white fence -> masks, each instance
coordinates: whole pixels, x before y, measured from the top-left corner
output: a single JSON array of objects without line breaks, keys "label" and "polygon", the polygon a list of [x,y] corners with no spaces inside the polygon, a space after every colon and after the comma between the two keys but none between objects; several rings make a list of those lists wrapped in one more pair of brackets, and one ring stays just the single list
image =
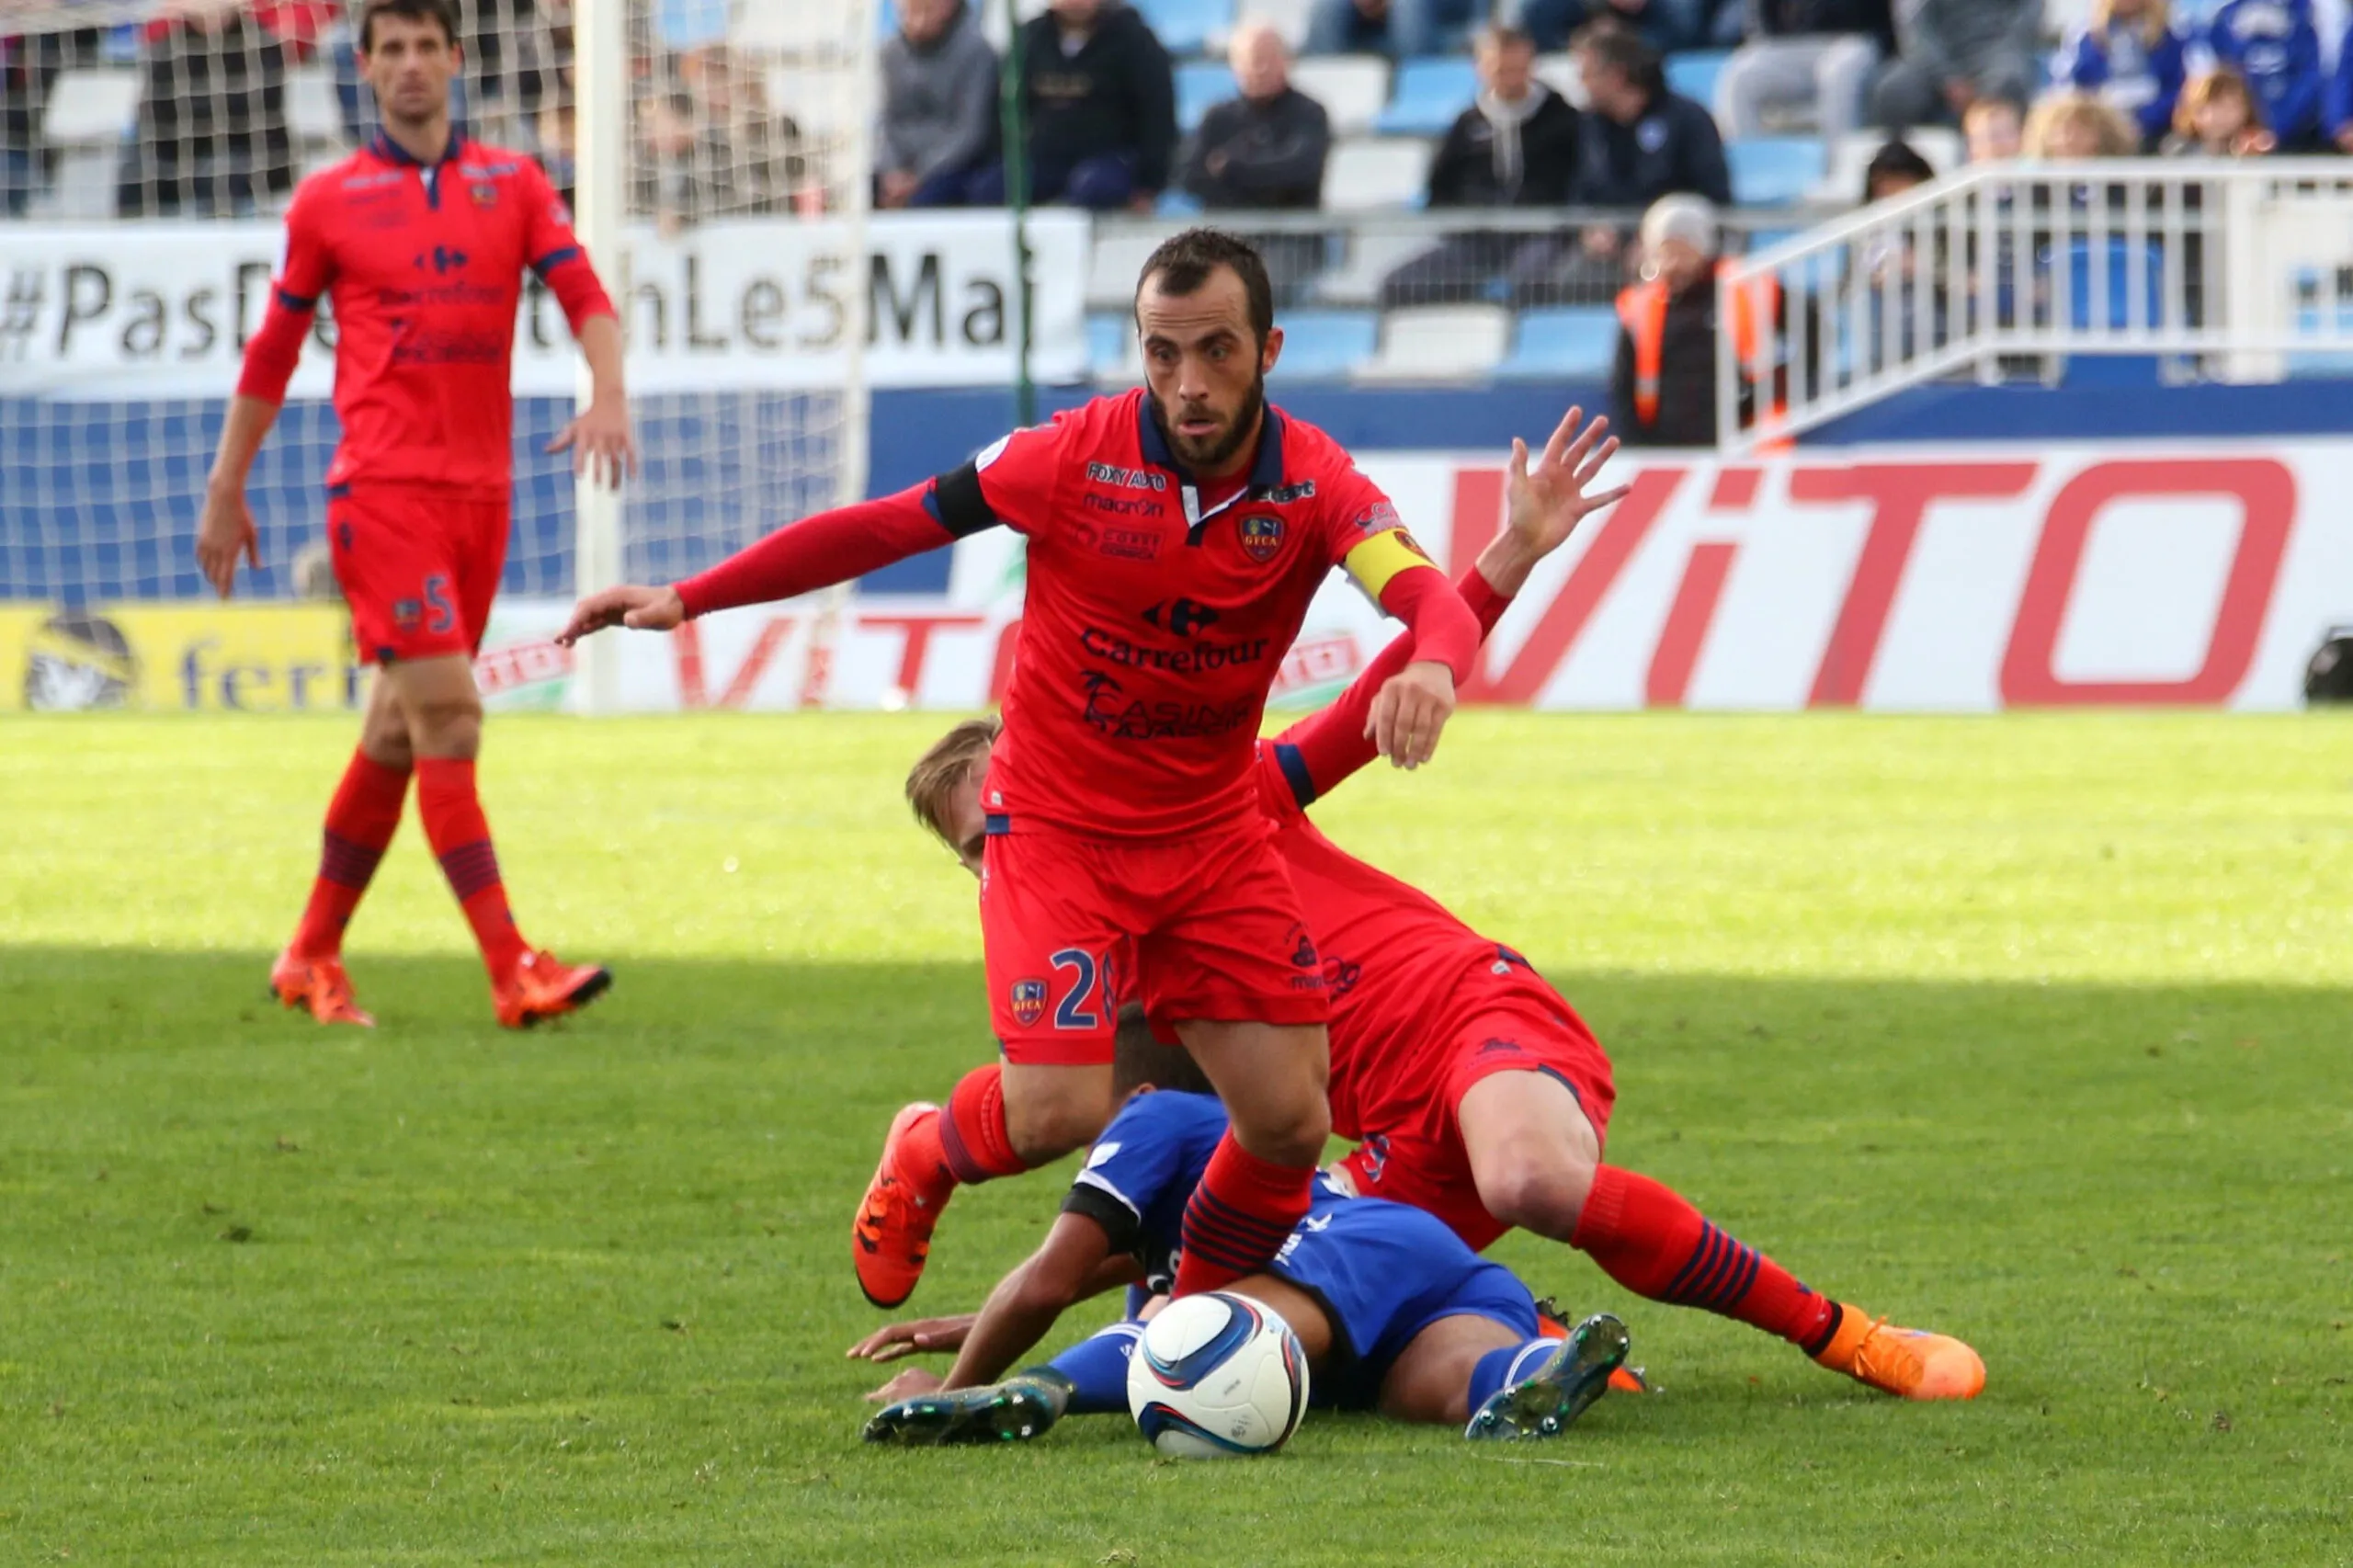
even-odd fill
[{"label": "white fence", "polygon": [[[2246,381],[2279,380],[2298,356],[2353,351],[2353,168],[2339,159],[2268,159],[2235,161],[2142,159],[1976,166],[1744,257],[1721,280],[1721,319],[1731,321],[1734,292],[1745,290],[1758,318],[1776,325],[1757,334],[1746,366],[1728,332],[1720,335],[1718,392],[1722,441],[1728,451],[1746,449],[1807,430],[1925,381],[1967,374],[1987,381],[2020,369],[2039,375],[2068,355],[2163,356],[2167,375]],[[1771,387],[1759,417],[1742,425],[1743,386]]]}]

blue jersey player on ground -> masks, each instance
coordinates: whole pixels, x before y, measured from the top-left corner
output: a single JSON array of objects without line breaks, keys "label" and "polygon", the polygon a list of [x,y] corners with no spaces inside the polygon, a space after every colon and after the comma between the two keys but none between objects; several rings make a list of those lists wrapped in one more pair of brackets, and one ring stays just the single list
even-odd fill
[{"label": "blue jersey player on ground", "polygon": [[[999,1283],[978,1315],[881,1331],[850,1352],[881,1360],[915,1349],[958,1349],[945,1381],[921,1370],[903,1373],[881,1394],[894,1400],[866,1425],[867,1440],[926,1445],[1017,1440],[1040,1436],[1065,1415],[1127,1412],[1127,1362],[1137,1335],[1174,1278],[1185,1208],[1228,1123],[1225,1111],[1183,1051],[1156,1044],[1140,1018],[1122,1022],[1115,1067],[1131,1096],[1097,1142],[1042,1245]],[[1228,1288],[1276,1310],[1299,1335],[1310,1364],[1312,1402],[1320,1406],[1378,1411],[1397,1419],[1461,1425],[1471,1438],[1513,1439],[1555,1436],[1603,1392],[1628,1353],[1625,1326],[1606,1313],[1590,1318],[1563,1338],[1542,1320],[1529,1290],[1505,1267],[1479,1257],[1439,1221],[1407,1205],[1348,1197],[1320,1183],[1312,1209],[1265,1270]],[[1122,1284],[1131,1288],[1129,1317],[1048,1362],[998,1381],[1079,1301]]]}]

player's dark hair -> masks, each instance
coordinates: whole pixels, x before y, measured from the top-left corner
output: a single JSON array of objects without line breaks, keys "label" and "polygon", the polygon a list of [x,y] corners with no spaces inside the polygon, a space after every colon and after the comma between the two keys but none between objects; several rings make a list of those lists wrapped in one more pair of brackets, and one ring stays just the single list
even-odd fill
[{"label": "player's dark hair", "polygon": [[1874,199],[1877,187],[1881,180],[1895,179],[1915,185],[1933,183],[1937,176],[1934,168],[1921,153],[1899,137],[1885,143],[1872,156],[1864,172],[1861,200],[1867,204]]},{"label": "player's dark hair", "polygon": [[1125,1004],[1119,1013],[1112,1071],[1114,1102],[1122,1101],[1139,1087],[1208,1094],[1215,1092],[1206,1074],[1182,1046],[1164,1044],[1155,1038],[1140,1004]]},{"label": "player's dark hair", "polygon": [[446,41],[452,45],[457,43],[460,20],[457,0],[365,0],[358,16],[358,46],[363,54],[371,49],[372,22],[378,16],[393,16],[412,20],[438,22],[444,32]]},{"label": "player's dark hair", "polygon": [[1273,291],[1267,269],[1258,252],[1242,237],[1215,228],[1197,227],[1179,232],[1160,244],[1146,259],[1138,277],[1137,294],[1156,278],[1163,293],[1184,298],[1199,290],[1220,267],[1232,269],[1245,285],[1250,325],[1261,349],[1274,326]]},{"label": "player's dark hair", "polygon": [[1589,57],[1597,66],[1621,74],[1630,84],[1653,97],[1660,97],[1666,89],[1661,55],[1638,32],[1614,17],[1602,17],[1584,26],[1571,41],[1573,49]]}]

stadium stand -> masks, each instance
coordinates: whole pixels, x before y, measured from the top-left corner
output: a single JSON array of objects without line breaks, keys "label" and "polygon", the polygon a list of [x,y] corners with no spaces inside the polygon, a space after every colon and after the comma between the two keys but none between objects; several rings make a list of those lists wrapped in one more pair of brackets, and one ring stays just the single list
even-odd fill
[{"label": "stadium stand", "polygon": [[1307,57],[1294,61],[1290,72],[1293,87],[1324,106],[1336,137],[1370,132],[1390,98],[1390,68],[1387,62],[1375,55]]},{"label": "stadium stand", "polygon": [[1620,327],[1615,310],[1606,307],[1564,307],[1523,310],[1517,320],[1510,354],[1495,369],[1499,378],[1540,380],[1598,379],[1607,375],[1611,368]]},{"label": "stadium stand", "polygon": [[1327,164],[1324,187],[1324,207],[1328,212],[1347,213],[1415,208],[1423,205],[1433,149],[1430,141],[1415,138],[1356,137],[1336,141]]},{"label": "stadium stand", "polygon": [[1176,66],[1175,78],[1177,121],[1180,132],[1190,134],[1197,130],[1210,108],[1233,96],[1234,85],[1232,72],[1221,62],[1187,62]]},{"label": "stadium stand", "polygon": [[1824,181],[1828,169],[1823,142],[1813,137],[1759,137],[1727,143],[1725,153],[1735,199],[1744,206],[1782,206],[1804,201]]},{"label": "stadium stand", "polygon": [[1291,379],[1346,377],[1356,367],[1371,359],[1378,347],[1381,324],[1373,312],[1310,309],[1286,312],[1283,317],[1284,348],[1276,374]]},{"label": "stadium stand", "polygon": [[1427,381],[1473,379],[1490,374],[1504,359],[1512,331],[1512,312],[1506,307],[1492,305],[1408,306],[1384,312],[1377,354],[1357,369],[1358,379],[1373,381]]},{"label": "stadium stand", "polygon": [[1222,48],[1236,17],[1233,0],[1133,0],[1135,9],[1141,13],[1172,57],[1206,53]]},{"label": "stadium stand", "polygon": [[1460,57],[1407,61],[1399,67],[1391,98],[1375,121],[1375,129],[1383,135],[1442,135],[1472,102],[1479,87],[1472,62]]}]

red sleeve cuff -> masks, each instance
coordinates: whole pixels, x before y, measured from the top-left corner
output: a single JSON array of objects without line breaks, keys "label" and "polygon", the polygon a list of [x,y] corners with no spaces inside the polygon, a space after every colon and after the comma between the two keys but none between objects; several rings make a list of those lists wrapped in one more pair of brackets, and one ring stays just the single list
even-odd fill
[{"label": "red sleeve cuff", "polygon": [[1516,600],[1499,593],[1473,565],[1466,570],[1456,581],[1458,591],[1480,625],[1482,643]]}]

